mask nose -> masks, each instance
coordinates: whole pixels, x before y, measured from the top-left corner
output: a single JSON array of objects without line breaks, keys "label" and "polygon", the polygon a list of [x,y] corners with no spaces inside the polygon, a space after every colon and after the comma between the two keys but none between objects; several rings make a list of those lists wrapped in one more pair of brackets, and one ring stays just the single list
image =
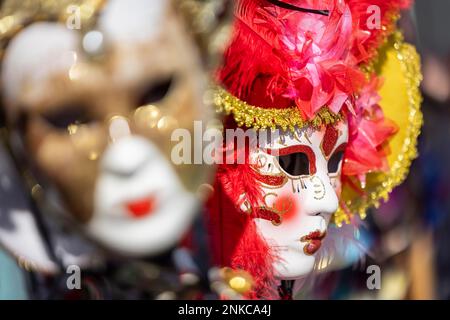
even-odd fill
[{"label": "mask nose", "polygon": [[338,197],[334,189],[331,184],[330,178],[326,175],[313,175],[309,180],[309,193],[308,209],[307,211],[309,215],[315,215],[322,214],[330,215],[336,212],[338,208],[339,204]]},{"label": "mask nose", "polygon": [[101,166],[102,170],[106,171],[112,174],[123,176],[130,176],[137,172],[147,163],[152,159],[152,155],[156,152],[146,139],[136,136],[129,136],[121,139],[111,145],[104,154]]}]

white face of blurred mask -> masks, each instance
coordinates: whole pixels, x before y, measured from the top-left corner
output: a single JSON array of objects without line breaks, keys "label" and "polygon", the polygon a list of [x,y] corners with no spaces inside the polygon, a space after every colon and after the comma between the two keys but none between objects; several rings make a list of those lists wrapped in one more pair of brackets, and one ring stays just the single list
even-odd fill
[{"label": "white face of blurred mask", "polygon": [[91,220],[87,226],[89,233],[94,235],[100,241],[117,250],[130,254],[158,253],[169,248],[177,242],[186,232],[190,226],[196,214],[195,210],[197,203],[195,196],[185,190],[176,174],[167,160],[152,143],[145,139],[134,136],[129,136],[116,142],[105,152],[101,165],[100,175],[96,186],[94,214]]},{"label": "white face of blurred mask", "polygon": [[272,143],[268,142],[260,146],[259,150],[250,155],[259,177],[258,179],[265,194],[263,215],[255,220],[259,233],[273,249],[278,258],[274,266],[276,277],[283,280],[293,280],[301,278],[313,270],[315,262],[315,255],[320,248],[326,233],[331,216],[338,208],[341,185],[340,181],[344,149],[348,139],[348,127],[347,123],[342,122],[334,126],[317,130],[309,127],[290,133],[281,133]]}]

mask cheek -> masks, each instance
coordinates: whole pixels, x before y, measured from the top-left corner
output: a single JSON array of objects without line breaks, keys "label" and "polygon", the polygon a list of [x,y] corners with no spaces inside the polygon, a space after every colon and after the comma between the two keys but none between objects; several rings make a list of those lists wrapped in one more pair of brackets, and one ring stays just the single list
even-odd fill
[{"label": "mask cheek", "polygon": [[285,231],[298,229],[299,225],[302,225],[304,221],[302,217],[302,209],[301,198],[298,194],[294,194],[291,190],[291,186],[287,184],[285,186],[278,189],[271,189],[263,188],[264,194],[264,204],[257,212],[259,218],[266,221],[271,222],[271,226],[277,230],[283,230]]},{"label": "mask cheek", "polygon": [[272,206],[275,212],[278,212],[280,215],[282,225],[291,225],[295,220],[298,224],[299,214],[299,209],[300,207],[299,202],[299,198],[294,195],[286,193],[282,194],[274,200]]},{"label": "mask cheek", "polygon": [[91,159],[78,152],[68,136],[54,136],[50,135],[42,139],[34,154],[39,172],[50,180],[54,186],[58,188],[63,201],[69,212],[73,213],[76,219],[83,223],[88,221],[91,217],[93,202],[93,193],[95,182],[98,172],[98,164],[96,159]]}]

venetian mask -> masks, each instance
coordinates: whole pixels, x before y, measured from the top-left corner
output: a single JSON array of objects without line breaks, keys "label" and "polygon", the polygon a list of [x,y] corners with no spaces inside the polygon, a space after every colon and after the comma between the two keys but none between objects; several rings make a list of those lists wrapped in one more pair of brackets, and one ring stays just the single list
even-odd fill
[{"label": "venetian mask", "polygon": [[[259,217],[255,218],[256,227],[259,233],[272,249],[274,254],[277,258],[274,267],[276,277],[283,280],[294,280],[306,275],[313,270],[316,261],[315,257],[327,233],[327,228],[333,213],[338,209],[341,186],[341,174],[343,158],[346,145],[348,141],[348,125],[345,120],[336,124],[318,128],[308,126],[302,129],[297,128],[293,131],[282,131],[261,144],[250,155],[253,167],[257,173],[257,178],[264,195],[264,206],[259,209]],[[269,129],[267,135],[271,134]]]},{"label": "venetian mask", "polygon": [[[278,293],[284,299],[290,296],[292,282],[278,282],[302,278],[314,270],[324,271],[333,258],[335,242],[329,236],[347,235],[339,230],[329,233],[328,241],[324,241],[330,219],[333,226],[358,225],[358,217],[364,217],[368,208],[378,205],[404,178],[415,153],[415,143],[421,122],[420,97],[417,87],[420,82],[420,66],[414,48],[404,43],[400,32],[390,36],[396,28],[391,12],[399,12],[403,5],[395,1],[376,1],[382,12],[380,28],[372,28],[366,23],[371,15],[366,9],[375,1],[258,0],[239,0],[236,9],[236,19],[232,38],[219,73],[219,82],[215,102],[217,109],[230,117],[225,123],[226,128],[266,133],[278,129],[283,131],[267,142],[259,138],[259,148],[250,151],[250,161],[219,165],[213,200],[208,206],[211,225],[217,232],[211,236],[217,265],[247,271],[253,278],[253,288],[247,295],[252,298],[271,298]],[[244,147],[233,148],[228,140],[223,148],[234,151],[234,157],[240,156]],[[400,126],[399,132],[391,120]]]},{"label": "venetian mask", "polygon": [[[98,15],[97,21],[74,31],[66,24],[55,22],[36,22],[26,27],[13,37],[5,51],[2,66],[3,95],[12,148],[23,169],[32,177],[33,193],[41,209],[61,215],[80,226],[88,236],[107,248],[129,255],[146,255],[157,254],[173,246],[188,230],[196,214],[198,203],[196,195],[199,187],[208,180],[210,169],[200,166],[175,166],[170,159],[172,144],[170,138],[174,129],[183,128],[192,132],[195,120],[208,121],[213,118],[203,100],[208,71],[197,42],[188,30],[185,17],[180,11],[176,1],[160,0],[111,0],[104,3],[92,16]],[[86,9],[82,3],[80,12],[84,16]]]}]

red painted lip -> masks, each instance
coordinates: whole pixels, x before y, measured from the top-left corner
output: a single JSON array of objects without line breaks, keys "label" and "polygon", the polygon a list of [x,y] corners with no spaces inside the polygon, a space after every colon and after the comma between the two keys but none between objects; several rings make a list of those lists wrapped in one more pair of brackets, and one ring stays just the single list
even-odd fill
[{"label": "red painted lip", "polygon": [[326,232],[322,232],[322,231],[317,230],[305,236],[300,239],[301,242],[306,244],[303,248],[304,253],[307,255],[314,255],[320,248],[322,244],[322,240],[326,237]]},{"label": "red painted lip", "polygon": [[126,206],[128,213],[134,218],[138,219],[146,217],[153,213],[155,206],[155,198],[153,197],[148,197],[142,199],[127,203]]}]

